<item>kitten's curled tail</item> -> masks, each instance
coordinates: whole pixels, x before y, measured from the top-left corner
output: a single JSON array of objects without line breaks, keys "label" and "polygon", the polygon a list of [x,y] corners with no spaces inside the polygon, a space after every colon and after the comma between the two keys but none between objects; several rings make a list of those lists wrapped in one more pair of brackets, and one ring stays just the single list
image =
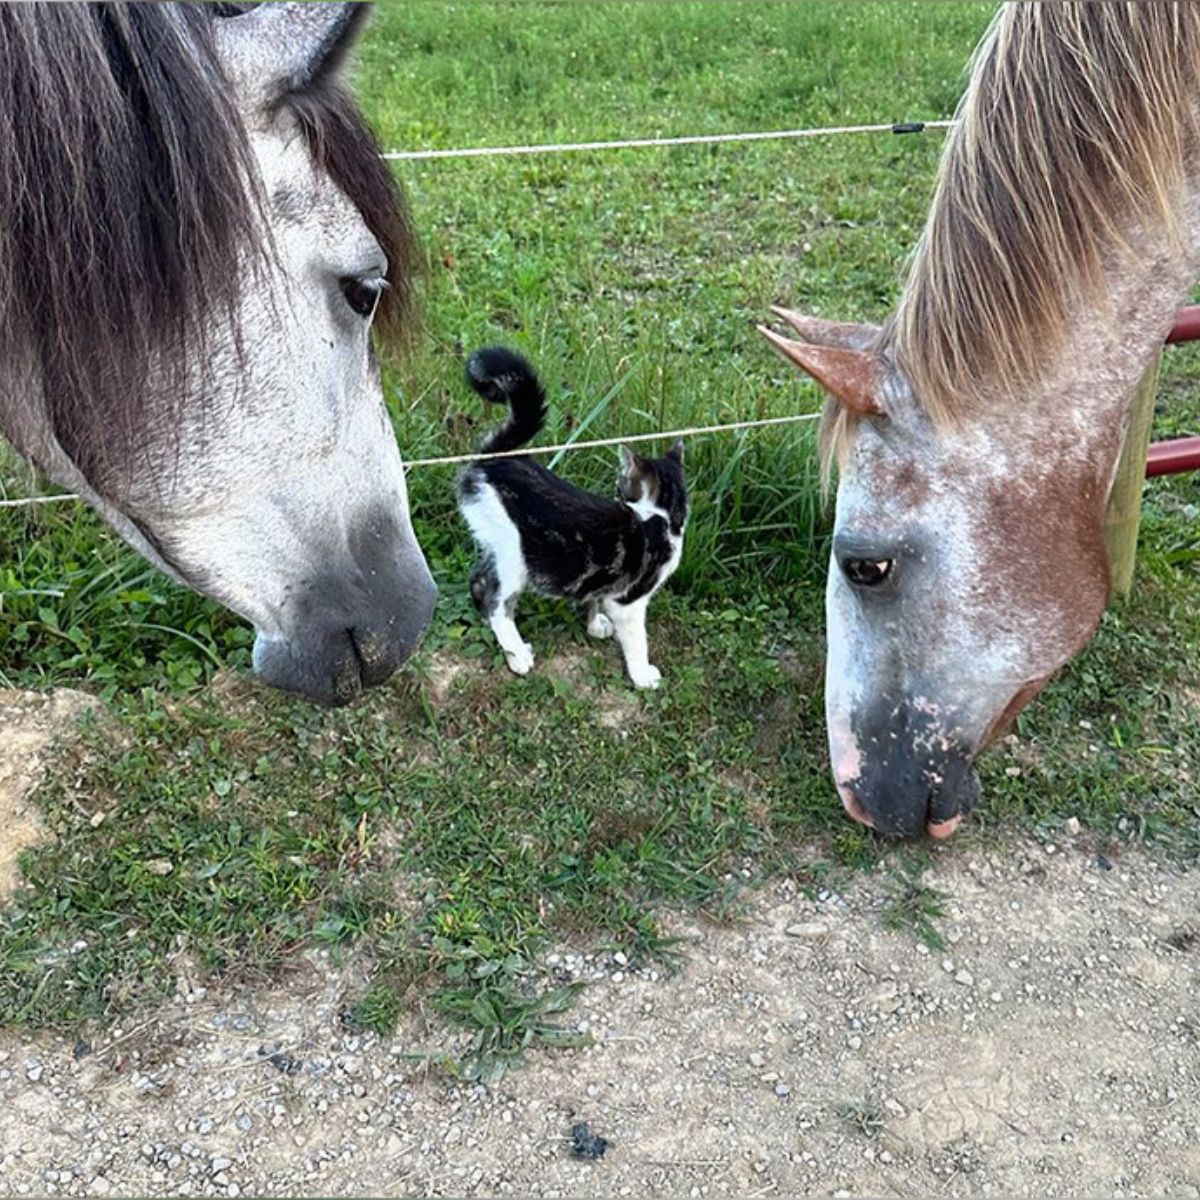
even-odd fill
[{"label": "kitten's curled tail", "polygon": [[511,408],[508,420],[483,438],[478,447],[480,453],[492,453],[515,450],[528,443],[542,429],[546,416],[545,393],[532,366],[516,352],[503,347],[487,347],[474,352],[466,363],[466,379],[473,390],[486,402],[507,404]]}]

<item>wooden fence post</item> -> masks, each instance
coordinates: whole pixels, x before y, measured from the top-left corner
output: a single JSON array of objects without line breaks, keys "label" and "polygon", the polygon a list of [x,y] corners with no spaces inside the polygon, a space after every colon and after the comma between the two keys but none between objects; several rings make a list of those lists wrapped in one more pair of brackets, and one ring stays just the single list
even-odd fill
[{"label": "wooden fence post", "polygon": [[1135,567],[1147,454],[1150,440],[1161,356],[1157,355],[1136,388],[1132,401],[1129,425],[1113,485],[1109,496],[1104,522],[1104,534],[1109,556],[1111,595],[1124,598],[1130,593]]}]

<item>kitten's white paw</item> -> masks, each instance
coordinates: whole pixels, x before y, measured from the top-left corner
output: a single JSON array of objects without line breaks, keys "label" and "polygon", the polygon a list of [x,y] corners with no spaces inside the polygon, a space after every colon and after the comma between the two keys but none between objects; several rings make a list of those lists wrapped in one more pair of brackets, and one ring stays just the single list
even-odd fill
[{"label": "kitten's white paw", "polygon": [[654,689],[659,687],[661,680],[661,673],[658,668],[652,665],[648,665],[637,672],[631,672],[631,679],[636,687],[641,688]]},{"label": "kitten's white paw", "polygon": [[534,661],[534,654],[532,648],[527,643],[515,652],[505,651],[508,668],[515,674],[521,676],[527,675],[533,667]]},{"label": "kitten's white paw", "polygon": [[590,636],[599,639],[606,639],[612,637],[615,631],[612,622],[608,616],[601,612],[596,612],[590,619],[587,626],[587,631]]}]

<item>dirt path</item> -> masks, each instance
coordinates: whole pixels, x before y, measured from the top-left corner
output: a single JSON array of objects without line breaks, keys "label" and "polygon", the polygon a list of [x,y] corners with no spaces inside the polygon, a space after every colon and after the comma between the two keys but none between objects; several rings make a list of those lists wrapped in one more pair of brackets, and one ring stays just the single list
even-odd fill
[{"label": "dirt path", "polygon": [[[882,930],[883,881],[876,877],[814,902],[782,882],[754,899],[750,919],[733,929],[676,920],[674,931],[691,940],[683,972],[665,980],[611,959],[559,958],[562,974],[591,980],[574,1015],[597,1039],[589,1049],[540,1054],[493,1090],[455,1083],[406,1056],[455,1050],[457,1036],[414,1012],[394,1040],[349,1034],[338,1020],[348,978],[319,957],[285,986],[251,995],[188,991],[149,1024],[109,1034],[90,1052],[58,1038],[0,1037],[0,1190],[17,1194],[162,1195],[168,1194],[669,1196],[1070,1194],[1200,1196],[1200,873],[1183,874],[1138,852],[1111,863],[1080,846],[1050,849],[1023,842],[986,852],[961,841],[938,854],[928,880],[949,897],[947,952],[930,954],[907,934]],[[578,1120],[611,1141],[605,1157],[593,1163],[572,1160],[567,1135]]]}]

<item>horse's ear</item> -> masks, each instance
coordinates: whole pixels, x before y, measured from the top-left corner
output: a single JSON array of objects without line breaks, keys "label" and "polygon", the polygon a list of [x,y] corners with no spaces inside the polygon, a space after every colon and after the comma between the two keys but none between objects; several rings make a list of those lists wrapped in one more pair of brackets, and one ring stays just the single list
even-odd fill
[{"label": "horse's ear", "polygon": [[289,93],[306,91],[339,69],[371,10],[367,3],[309,3],[263,3],[237,16],[215,18],[218,55],[242,102],[264,108],[276,103]]},{"label": "horse's ear", "polygon": [[834,321],[803,314],[773,304],[770,311],[790,325],[803,340],[821,346],[860,350],[868,349],[876,343],[881,327],[872,324]]},{"label": "horse's ear", "polygon": [[780,355],[809,375],[839,402],[863,416],[884,415],[878,398],[882,387],[882,373],[878,358],[868,350],[819,345],[789,340],[760,325],[759,330]]}]

